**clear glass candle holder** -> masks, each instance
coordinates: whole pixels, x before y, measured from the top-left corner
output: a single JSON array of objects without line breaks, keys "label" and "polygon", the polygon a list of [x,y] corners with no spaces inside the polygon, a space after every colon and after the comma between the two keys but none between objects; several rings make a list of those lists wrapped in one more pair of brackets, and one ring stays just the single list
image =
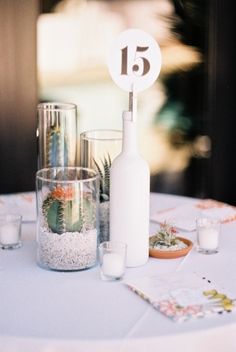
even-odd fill
[{"label": "clear glass candle holder", "polygon": [[110,189],[110,169],[112,162],[117,155],[120,154],[122,147],[122,131],[116,130],[95,130],[83,132],[80,136],[80,163],[82,167],[88,167],[94,169],[99,173],[100,179],[99,195],[100,203],[99,207],[100,227],[100,235],[99,242],[101,243],[110,239],[109,232],[109,211]]},{"label": "clear glass candle holder", "polygon": [[48,102],[39,104],[37,108],[38,122],[37,132],[38,142],[38,169],[41,169],[49,167],[58,167],[62,166],[66,167],[71,166],[76,166],[77,160],[77,141],[78,137],[77,128],[77,108],[75,104],[67,103]]},{"label": "clear glass candle holder", "polygon": [[36,176],[37,184],[37,257],[38,263],[41,267],[56,270],[66,271],[87,269],[95,265],[97,252],[97,240],[99,228],[98,209],[99,183],[98,175],[94,170],[83,168],[62,168],[47,168],[38,171]]},{"label": "clear glass candle holder", "polygon": [[219,238],[221,226],[221,224],[219,220],[214,218],[203,217],[199,217],[196,221],[197,235],[197,248],[198,252],[205,254],[213,254],[218,252],[219,248]]},{"label": "clear glass candle holder", "polygon": [[21,230],[22,216],[18,214],[1,214],[0,217],[0,247],[3,249],[15,249],[21,247]]},{"label": "clear glass candle holder", "polygon": [[104,280],[109,281],[119,280],[123,278],[125,271],[126,262],[127,244],[120,242],[115,242],[107,241],[99,244],[99,258],[101,274],[101,278]]}]

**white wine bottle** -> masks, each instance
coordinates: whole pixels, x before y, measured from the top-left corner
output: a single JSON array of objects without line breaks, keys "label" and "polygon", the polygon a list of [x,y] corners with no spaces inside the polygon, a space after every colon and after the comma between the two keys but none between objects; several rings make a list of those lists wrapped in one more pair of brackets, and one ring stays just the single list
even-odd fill
[{"label": "white wine bottle", "polygon": [[134,267],[142,265],[147,262],[149,253],[149,205],[150,183],[150,172],[147,162],[138,154],[136,123],[133,119],[131,110],[123,112],[123,134],[122,151],[113,162],[111,167],[110,190],[110,237],[111,241],[119,241],[127,243],[127,258],[126,265],[129,267]]}]

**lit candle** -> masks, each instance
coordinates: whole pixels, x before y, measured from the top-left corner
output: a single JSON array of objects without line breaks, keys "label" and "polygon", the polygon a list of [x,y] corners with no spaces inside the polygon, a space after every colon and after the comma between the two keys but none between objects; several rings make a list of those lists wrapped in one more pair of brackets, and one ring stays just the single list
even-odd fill
[{"label": "lit candle", "polygon": [[5,223],[7,224],[1,225],[0,230],[0,241],[2,245],[8,245],[15,244],[19,242],[19,229],[18,225],[9,223]]},{"label": "lit candle", "polygon": [[207,250],[213,250],[217,248],[218,246],[219,236],[219,232],[217,229],[211,228],[200,228],[199,231],[198,235],[199,243],[200,247]]},{"label": "lit candle", "polygon": [[103,256],[102,268],[102,273],[106,276],[112,277],[119,278],[123,275],[124,271],[124,261],[123,257],[119,254],[115,253],[105,253]]}]

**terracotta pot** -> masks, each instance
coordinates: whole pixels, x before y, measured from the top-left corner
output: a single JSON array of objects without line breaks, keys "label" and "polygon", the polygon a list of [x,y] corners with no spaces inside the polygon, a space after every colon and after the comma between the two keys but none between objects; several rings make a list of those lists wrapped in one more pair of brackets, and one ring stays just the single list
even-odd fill
[{"label": "terracotta pot", "polygon": [[184,242],[187,246],[187,247],[177,250],[167,251],[169,250],[162,250],[151,248],[149,248],[149,256],[152,257],[162,259],[172,259],[184,256],[192,249],[193,245],[193,243],[189,240],[185,238],[180,237],[176,237],[180,240]]}]

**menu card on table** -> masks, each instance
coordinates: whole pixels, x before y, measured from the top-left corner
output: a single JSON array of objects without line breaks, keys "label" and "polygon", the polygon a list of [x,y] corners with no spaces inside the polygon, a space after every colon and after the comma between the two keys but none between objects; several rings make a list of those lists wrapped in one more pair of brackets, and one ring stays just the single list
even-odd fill
[{"label": "menu card on table", "polygon": [[198,201],[194,202],[196,203],[185,204],[169,209],[165,209],[161,211],[155,213],[151,215],[151,220],[156,222],[161,223],[167,222],[172,224],[176,227],[182,230],[190,231],[194,231],[196,228],[196,218],[200,216],[214,217],[220,219],[221,223],[227,223],[232,221],[236,221],[236,207],[217,201],[209,199]]},{"label": "menu card on table", "polygon": [[26,193],[19,193],[3,195],[0,196],[0,213],[12,213],[17,214],[15,213],[22,215],[23,221],[24,222],[31,222],[36,221],[36,199],[35,192],[28,192]]},{"label": "menu card on table", "polygon": [[127,281],[126,284],[130,289],[148,302],[162,314],[176,322],[180,322],[194,318],[205,317],[214,314],[221,314],[225,312],[231,312],[235,307],[235,302],[231,295],[224,292],[218,288],[208,278],[199,276],[195,273],[185,274],[178,272],[174,273],[157,276],[149,276]]}]

